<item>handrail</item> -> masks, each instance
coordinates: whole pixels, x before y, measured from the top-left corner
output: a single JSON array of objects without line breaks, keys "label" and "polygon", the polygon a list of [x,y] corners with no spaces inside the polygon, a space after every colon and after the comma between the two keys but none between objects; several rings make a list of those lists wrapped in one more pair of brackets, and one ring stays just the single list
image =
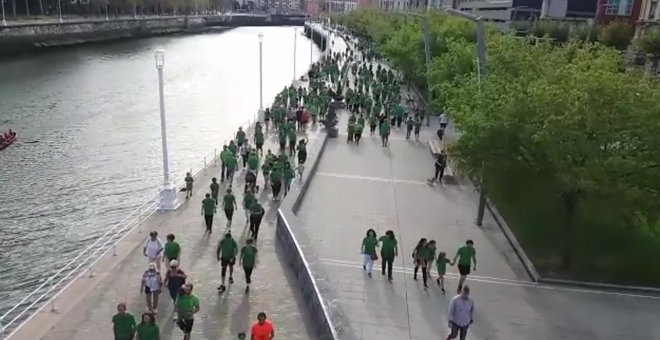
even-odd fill
[{"label": "handrail", "polygon": [[[156,212],[159,204],[159,195],[156,195],[132,211],[125,217],[102,235],[98,237],[96,241],[82,250],[77,256],[70,260],[61,268],[49,277],[41,284],[0,317],[0,339],[10,338],[46,306],[51,303],[51,311],[55,311],[54,302],[57,297],[85,274],[89,272],[91,278],[93,274],[93,266],[99,261],[112,249],[115,256],[116,245],[135,230],[139,228],[145,220]],[[222,150],[222,144],[212,152],[204,156],[201,167],[193,174],[193,178],[197,177],[213,164],[217,165],[217,160]],[[241,125],[249,136],[249,131],[260,117],[256,115]],[[88,253],[95,247],[95,251]],[[22,306],[19,313],[15,313]],[[34,308],[39,304],[41,304],[38,308]],[[9,322],[4,321],[11,318]],[[58,289],[62,284],[63,288]],[[4,335],[9,331],[9,335]],[[189,172],[193,173],[191,168]],[[225,140],[225,144],[229,141]]]}]

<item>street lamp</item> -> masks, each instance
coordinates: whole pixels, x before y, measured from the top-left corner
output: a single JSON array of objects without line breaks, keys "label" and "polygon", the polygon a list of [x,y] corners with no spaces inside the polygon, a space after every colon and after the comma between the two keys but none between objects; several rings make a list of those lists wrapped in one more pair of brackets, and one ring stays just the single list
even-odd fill
[{"label": "street lamp", "polygon": [[58,0],[58,9],[59,23],[63,23],[62,13],[61,0]]},{"label": "street lamp", "polygon": [[297,41],[298,29],[296,28],[294,28],[294,40],[293,59],[293,79],[295,82],[296,78],[296,59]]},{"label": "street lamp", "polygon": [[0,0],[0,5],[2,13],[2,26],[6,26],[7,24],[5,16],[4,0]]},{"label": "street lamp", "polygon": [[313,57],[314,35],[314,31],[313,29],[311,19],[310,22],[310,26],[309,24],[310,34],[310,69],[313,63]]},{"label": "street lamp", "polygon": [[166,122],[164,98],[164,82],[163,78],[164,56],[164,51],[160,49],[155,51],[155,61],[158,72],[159,84],[159,100],[160,108],[161,130],[163,161],[163,167],[164,177],[163,186],[160,192],[159,210],[164,211],[171,210],[175,210],[179,207],[180,203],[178,202],[176,188],[171,182],[169,176],[169,163],[167,145],[167,139]]},{"label": "street lamp", "polygon": [[258,37],[259,41],[259,84],[260,88],[259,97],[259,109],[263,111],[263,67],[262,60],[263,62],[262,55],[262,54],[263,33],[259,33]]}]

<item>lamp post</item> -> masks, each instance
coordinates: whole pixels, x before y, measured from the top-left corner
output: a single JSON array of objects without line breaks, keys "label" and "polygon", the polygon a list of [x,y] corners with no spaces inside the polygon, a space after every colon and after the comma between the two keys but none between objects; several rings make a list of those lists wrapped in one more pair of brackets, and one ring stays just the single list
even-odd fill
[{"label": "lamp post", "polygon": [[58,9],[59,23],[63,23],[62,10],[61,4],[61,0],[58,0]]},{"label": "lamp post", "polygon": [[259,33],[258,37],[259,41],[259,85],[260,89],[259,94],[259,110],[263,110],[263,65],[262,52],[263,34]]},{"label": "lamp post", "polygon": [[[479,87],[479,91],[481,91],[481,85],[487,74],[486,63],[487,62],[486,57],[487,52],[486,49],[486,36],[485,25],[483,17],[474,15],[469,13],[449,8],[446,8],[445,11],[451,14],[463,17],[472,21],[476,22],[477,26],[477,71]],[[479,200],[476,225],[481,226],[483,223],[486,205],[486,195],[483,186],[483,182],[480,178],[479,187]]]},{"label": "lamp post", "polygon": [[297,42],[297,37],[298,29],[296,28],[294,28],[294,40],[293,59],[293,79],[295,82],[296,78],[296,60]]},{"label": "lamp post", "polygon": [[0,0],[0,5],[2,13],[2,26],[6,26],[7,24],[5,16],[5,13],[4,0]]},{"label": "lamp post", "polygon": [[176,188],[171,182],[169,176],[169,163],[167,145],[167,139],[166,122],[164,98],[164,82],[163,78],[164,56],[164,50],[156,50],[154,55],[155,59],[156,67],[158,71],[159,87],[159,100],[160,108],[161,130],[163,161],[163,167],[164,177],[163,186],[160,193],[159,210],[164,211],[171,210],[175,210],[179,207],[180,203],[178,202]]},{"label": "lamp post", "polygon": [[310,69],[313,63],[313,57],[314,35],[314,31],[310,21],[310,27],[309,25],[310,33]]}]

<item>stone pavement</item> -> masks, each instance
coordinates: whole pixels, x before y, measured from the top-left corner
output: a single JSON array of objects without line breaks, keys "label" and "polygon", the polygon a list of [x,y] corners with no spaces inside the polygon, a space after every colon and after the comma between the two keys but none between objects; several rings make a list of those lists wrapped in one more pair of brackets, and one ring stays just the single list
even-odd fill
[{"label": "stone pavement", "polygon": [[[187,201],[180,192],[181,206],[176,212],[158,213],[144,222],[138,241],[134,240],[129,254],[117,265],[109,267],[107,271],[97,273],[95,278],[84,278],[79,281],[88,280],[89,293],[85,295],[84,290],[71,302],[76,304],[61,314],[51,314],[47,311],[41,312],[42,316],[56,318],[55,326],[48,330],[42,329],[43,337],[30,330],[44,325],[34,320],[29,323],[12,339],[83,340],[93,339],[98,340],[113,339],[111,319],[117,303],[126,302],[130,312],[139,317],[145,309],[144,295],[139,293],[141,275],[148,264],[142,253],[143,238],[152,230],[157,230],[163,243],[167,234],[174,233],[182,248],[181,267],[194,285],[194,293],[200,300],[201,309],[197,315],[192,335],[193,339],[234,339],[238,332],[249,332],[249,327],[259,311],[265,311],[274,324],[279,339],[313,339],[312,329],[306,317],[304,302],[300,300],[296,282],[275,241],[275,221],[279,203],[270,200],[270,189],[260,190],[258,198],[266,210],[257,245],[259,250],[257,266],[253,275],[250,293],[245,295],[243,270],[237,264],[234,276],[235,284],[222,294],[218,294],[216,289],[220,281],[220,266],[216,259],[216,248],[226,226],[226,219],[220,209],[215,217],[213,234],[209,237],[204,234],[205,227],[203,218],[200,214],[202,200],[213,177],[221,178],[219,161],[217,166],[210,166],[195,179],[195,188],[193,197]],[[172,306],[169,295],[165,290],[162,294],[157,321],[161,329],[161,339],[179,339],[183,335],[171,320]],[[235,211],[232,233],[241,247],[245,242],[247,232],[242,209]],[[239,169],[234,186],[239,208],[243,197],[243,174]],[[270,148],[276,153],[276,135],[271,129],[264,150]],[[310,129],[307,134],[312,144],[318,135],[317,130]],[[258,183],[263,189],[263,177],[259,174]],[[66,297],[62,297],[57,304],[65,304]],[[221,193],[226,189],[226,184],[221,184]]]},{"label": "stone pavement", "polygon": [[[455,293],[458,275],[455,267],[448,267],[447,295],[442,294],[433,280],[425,291],[420,281],[412,281],[412,250],[421,236],[436,240],[438,251],[445,251],[451,259],[468,238],[474,240],[478,259],[477,270],[468,279],[476,305],[475,325],[470,329],[468,339],[537,340],[565,339],[596,340],[628,338],[650,340],[659,338],[660,326],[654,319],[660,311],[660,297],[544,285],[531,282],[517,256],[488,212],[482,228],[475,225],[478,196],[470,182],[448,178],[442,185],[430,186],[425,182],[433,173],[434,168],[427,141],[435,132],[435,128],[423,128],[420,142],[405,139],[405,128],[393,129],[389,148],[382,148],[378,135],[370,137],[367,130],[360,145],[346,144],[347,115],[340,118],[340,136],[336,139],[329,139],[318,168],[297,214],[308,242],[304,248],[305,254],[314,263],[311,267],[321,282],[324,298],[340,309],[351,330],[362,340],[442,339],[447,333],[447,304]],[[369,228],[374,228],[380,236],[387,230],[393,230],[399,242],[399,255],[396,259],[394,280],[391,284],[379,273],[380,261],[376,262],[373,278],[368,278],[362,267],[360,249],[362,239]]]}]

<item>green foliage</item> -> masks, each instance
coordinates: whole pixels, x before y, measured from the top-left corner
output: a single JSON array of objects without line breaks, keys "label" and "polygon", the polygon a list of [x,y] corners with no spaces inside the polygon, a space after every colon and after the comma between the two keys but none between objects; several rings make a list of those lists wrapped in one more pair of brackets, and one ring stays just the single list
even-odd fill
[{"label": "green foliage", "polygon": [[535,22],[531,29],[531,34],[535,36],[540,38],[545,37],[553,39],[556,43],[563,43],[567,41],[570,33],[570,28],[568,24],[558,21],[543,20]]},{"label": "green foliage", "polygon": [[624,50],[630,45],[633,35],[633,31],[631,27],[625,22],[621,21],[613,21],[601,29],[598,35],[598,40],[606,46],[615,48],[619,50]]},{"label": "green foliage", "polygon": [[660,27],[655,27],[644,33],[638,42],[640,50],[647,54],[651,54],[656,58],[660,57]]},{"label": "green foliage", "polygon": [[[615,22],[602,29],[599,44],[584,42],[591,30],[585,25],[569,27],[560,23],[538,23],[533,34],[552,38],[532,44],[513,35],[488,32],[488,77],[479,82],[476,75],[474,27],[468,22],[434,12],[430,25],[433,44],[433,60],[429,76],[436,106],[445,108],[452,116],[460,137],[451,145],[450,155],[464,174],[473,178],[482,178],[487,191],[543,274],[569,278],[655,285],[660,284],[660,269],[639,265],[660,255],[660,171],[660,115],[660,87],[656,81],[635,70],[622,71],[622,57],[618,49],[625,48],[628,27]],[[409,80],[425,78],[426,69],[420,21],[412,17],[402,22],[400,15],[358,10],[341,18],[343,24],[372,38],[380,50]],[[647,33],[645,52],[657,54],[660,43],[660,31]]]}]

